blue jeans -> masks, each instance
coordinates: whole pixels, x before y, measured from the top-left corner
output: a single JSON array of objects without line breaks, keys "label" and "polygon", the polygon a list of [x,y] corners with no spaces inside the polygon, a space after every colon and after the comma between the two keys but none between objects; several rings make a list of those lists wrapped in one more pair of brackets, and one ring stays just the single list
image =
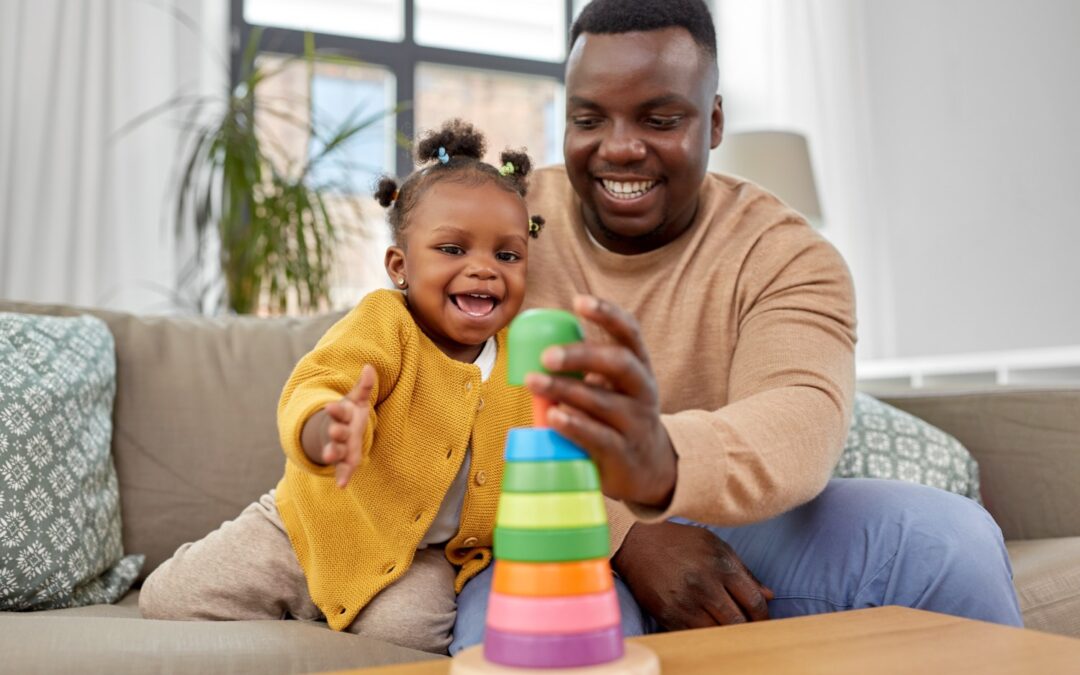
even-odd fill
[{"label": "blue jeans", "polygon": [[[776,598],[769,602],[770,617],[780,618],[885,605],[899,605],[1021,627],[1022,621],[1012,581],[1012,572],[999,528],[986,511],[969,499],[940,490],[904,482],[866,479],[833,479],[817,498],[798,508],[764,522],[735,528],[707,527],[729,544],[760,581],[775,592]],[[492,567],[468,582],[459,596],[454,638],[450,648],[451,655],[482,640]],[[639,607],[626,585],[616,578],[625,636],[659,631],[656,621]]]}]

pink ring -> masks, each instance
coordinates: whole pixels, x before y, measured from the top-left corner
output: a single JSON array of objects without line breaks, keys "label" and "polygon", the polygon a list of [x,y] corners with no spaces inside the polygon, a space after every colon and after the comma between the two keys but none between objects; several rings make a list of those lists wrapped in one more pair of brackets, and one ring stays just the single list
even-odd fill
[{"label": "pink ring", "polygon": [[486,620],[487,626],[499,631],[548,635],[589,632],[620,625],[619,605],[615,589],[599,593],[564,596],[518,596],[495,592],[490,593]]}]

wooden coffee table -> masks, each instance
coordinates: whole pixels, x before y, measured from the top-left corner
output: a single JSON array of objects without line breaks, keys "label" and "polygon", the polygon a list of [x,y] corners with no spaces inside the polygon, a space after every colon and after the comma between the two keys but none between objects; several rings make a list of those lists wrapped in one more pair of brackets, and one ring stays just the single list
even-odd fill
[{"label": "wooden coffee table", "polygon": [[[973,675],[1051,673],[1080,673],[1080,640],[899,607],[883,607],[725,627],[666,633],[633,638],[654,650],[659,656],[664,675],[759,674],[784,673],[846,675],[886,674],[929,675],[933,673]],[[446,659],[346,671],[354,675],[446,675],[451,661]]]}]

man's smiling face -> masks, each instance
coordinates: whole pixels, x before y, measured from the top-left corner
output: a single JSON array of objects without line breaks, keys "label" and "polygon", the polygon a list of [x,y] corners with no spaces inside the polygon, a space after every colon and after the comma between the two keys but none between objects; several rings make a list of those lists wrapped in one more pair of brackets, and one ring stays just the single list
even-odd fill
[{"label": "man's smiling face", "polygon": [[720,99],[716,94],[716,66],[684,28],[666,28],[652,31],[606,34],[583,33],[575,42],[567,61],[567,118],[564,151],[569,178],[584,204],[586,223],[594,237],[612,251],[629,254],[651,250],[672,241],[690,226],[696,210],[699,190],[706,170],[709,150],[720,144],[723,122]]}]

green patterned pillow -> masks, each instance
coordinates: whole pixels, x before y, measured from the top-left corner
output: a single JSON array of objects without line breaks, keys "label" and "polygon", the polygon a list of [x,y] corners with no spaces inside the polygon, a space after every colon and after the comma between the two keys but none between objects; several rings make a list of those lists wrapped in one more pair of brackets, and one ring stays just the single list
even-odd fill
[{"label": "green patterned pillow", "polygon": [[115,357],[112,336],[104,322],[89,316],[67,318],[0,313],[0,610],[37,610],[113,602],[127,592],[142,566],[143,555],[123,556],[117,479],[110,452],[112,407],[115,391]]},{"label": "green patterned pillow", "polygon": [[853,420],[843,453],[833,475],[842,478],[855,477],[897,479],[939,488],[968,497],[980,503],[978,464],[958,440],[924,421],[861,392],[855,394]]}]

